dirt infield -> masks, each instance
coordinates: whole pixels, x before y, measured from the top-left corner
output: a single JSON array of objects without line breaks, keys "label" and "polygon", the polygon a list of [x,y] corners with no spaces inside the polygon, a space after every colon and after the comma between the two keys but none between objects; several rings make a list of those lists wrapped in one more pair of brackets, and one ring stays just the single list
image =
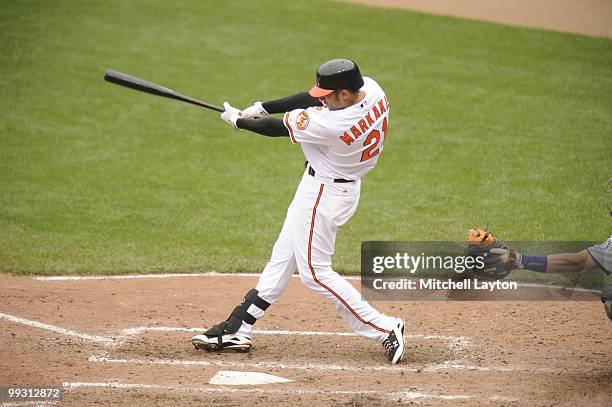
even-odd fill
[{"label": "dirt infield", "polygon": [[[385,313],[402,316],[407,324],[408,351],[405,362],[397,366],[388,365],[379,344],[351,335],[331,305],[293,279],[287,292],[258,324],[254,348],[250,354],[219,354],[193,350],[189,340],[194,333],[225,318],[241,295],[256,284],[257,276],[212,275],[66,280],[49,280],[1,275],[0,347],[0,383],[11,385],[64,385],[66,393],[62,406],[119,403],[126,405],[289,405],[391,405],[400,402],[421,405],[550,405],[610,405],[612,401],[612,365],[609,352],[612,335],[612,327],[598,302],[380,302],[376,305]],[[220,370],[262,372],[290,379],[289,383],[248,386],[210,385],[209,380]]]},{"label": "dirt infield", "polygon": [[460,17],[526,27],[547,29],[556,31],[577,33],[591,36],[612,38],[612,2],[608,0],[539,0],[535,1],[525,0],[344,0],[342,1],[378,6],[415,10],[430,13]]}]

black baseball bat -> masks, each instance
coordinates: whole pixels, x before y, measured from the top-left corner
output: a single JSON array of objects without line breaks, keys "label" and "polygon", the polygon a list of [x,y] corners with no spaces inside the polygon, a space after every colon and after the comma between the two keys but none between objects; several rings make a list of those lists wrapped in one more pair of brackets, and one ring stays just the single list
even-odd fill
[{"label": "black baseball bat", "polygon": [[170,89],[142,79],[120,72],[109,69],[104,73],[104,79],[109,82],[136,90],[155,95],[182,101],[219,112],[224,112],[223,108],[219,106],[204,102],[194,98],[180,94]]}]

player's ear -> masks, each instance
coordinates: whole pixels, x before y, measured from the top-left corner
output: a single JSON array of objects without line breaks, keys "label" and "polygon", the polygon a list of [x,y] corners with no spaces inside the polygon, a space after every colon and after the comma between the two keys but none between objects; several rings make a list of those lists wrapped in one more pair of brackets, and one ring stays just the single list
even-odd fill
[{"label": "player's ear", "polygon": [[338,95],[341,100],[345,100],[350,96],[350,92],[348,90],[344,89],[338,91]]}]

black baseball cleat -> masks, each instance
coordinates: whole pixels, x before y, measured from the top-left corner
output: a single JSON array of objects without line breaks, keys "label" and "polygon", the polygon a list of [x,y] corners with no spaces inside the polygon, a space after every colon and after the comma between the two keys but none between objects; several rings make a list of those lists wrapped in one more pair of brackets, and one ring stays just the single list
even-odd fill
[{"label": "black baseball cleat", "polygon": [[404,323],[402,319],[397,319],[396,324],[391,332],[387,338],[382,343],[385,349],[385,353],[392,364],[398,364],[402,360],[404,353],[405,348],[404,331]]},{"label": "black baseball cleat", "polygon": [[249,352],[252,347],[252,343],[251,338],[245,336],[232,334],[222,336],[220,341],[218,336],[211,336],[203,334],[192,337],[192,343],[196,349],[203,349],[209,351],[224,351],[245,352]]}]

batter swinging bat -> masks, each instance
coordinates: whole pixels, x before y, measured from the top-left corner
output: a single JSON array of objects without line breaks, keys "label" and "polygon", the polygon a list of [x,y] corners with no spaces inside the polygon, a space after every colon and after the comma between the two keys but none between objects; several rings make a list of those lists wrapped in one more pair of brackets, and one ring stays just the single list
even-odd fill
[{"label": "batter swinging bat", "polygon": [[164,87],[124,73],[108,69],[105,73],[104,78],[106,81],[140,91],[185,102],[213,110],[219,112],[225,112],[222,107],[204,102],[194,98],[180,94],[170,89]]}]

